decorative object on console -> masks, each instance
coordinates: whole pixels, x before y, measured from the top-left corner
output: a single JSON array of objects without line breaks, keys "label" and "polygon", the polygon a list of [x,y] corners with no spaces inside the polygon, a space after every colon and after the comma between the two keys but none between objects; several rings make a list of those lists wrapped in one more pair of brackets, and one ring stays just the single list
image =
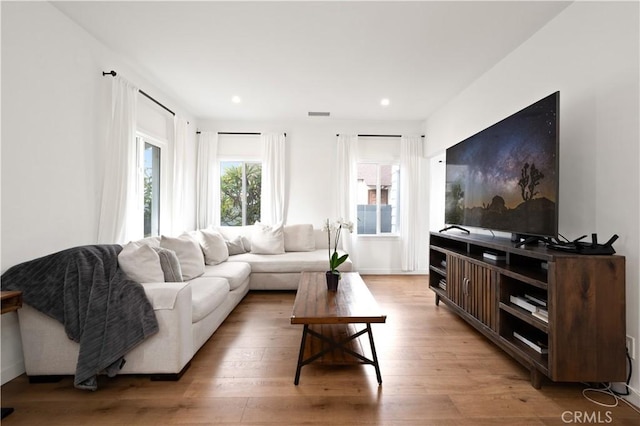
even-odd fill
[{"label": "decorative object on console", "polygon": [[[327,219],[323,228],[327,232],[329,256],[329,262],[330,270],[326,272],[327,286],[329,291],[337,291],[338,283],[340,277],[340,273],[337,268],[348,259],[349,253],[339,256],[337,251],[342,230],[344,228],[351,232],[353,231],[353,222],[346,222],[341,219],[333,223],[332,223]],[[333,232],[335,232],[333,252],[331,254],[331,237]]]},{"label": "decorative object on console", "polygon": [[571,253],[590,255],[612,255],[616,253],[615,249],[613,248],[613,244],[619,237],[616,233],[604,244],[598,244],[597,233],[592,233],[592,243],[584,243],[579,241],[586,237],[586,234],[570,242],[562,243],[563,242],[552,243],[547,245],[550,249],[563,251]]},{"label": "decorative object on console", "polygon": [[501,254],[496,253],[487,251],[483,252],[483,258],[495,261],[504,261],[506,260],[506,256]]}]

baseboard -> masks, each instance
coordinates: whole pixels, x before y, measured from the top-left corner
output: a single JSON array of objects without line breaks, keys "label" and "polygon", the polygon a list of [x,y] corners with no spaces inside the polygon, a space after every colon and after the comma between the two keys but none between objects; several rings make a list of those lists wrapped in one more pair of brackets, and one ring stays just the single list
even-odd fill
[{"label": "baseboard", "polygon": [[2,385],[25,373],[25,369],[24,362],[17,362],[17,363],[7,366],[3,363],[1,371],[1,377],[0,381]]},{"label": "baseboard", "polygon": [[428,275],[428,270],[405,271],[399,270],[392,270],[370,269],[358,269],[358,273],[361,275]]}]

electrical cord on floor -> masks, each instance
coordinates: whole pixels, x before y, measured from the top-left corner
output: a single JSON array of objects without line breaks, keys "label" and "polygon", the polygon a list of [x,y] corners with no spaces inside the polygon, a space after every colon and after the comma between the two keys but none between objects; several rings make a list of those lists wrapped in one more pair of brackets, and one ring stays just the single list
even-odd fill
[{"label": "electrical cord on floor", "polygon": [[[630,395],[630,391],[633,391],[638,394],[638,392],[631,388],[629,385],[632,375],[632,361],[627,349],[626,355],[628,362],[629,369],[625,386],[625,392],[618,392],[613,389],[611,383],[601,383],[601,387],[596,388],[590,387],[583,389],[582,393],[585,398],[593,403],[604,407],[611,408],[618,406],[620,402],[625,403],[636,412],[640,413],[640,410],[621,397]],[[589,392],[604,394],[613,397],[614,403],[609,404],[598,401],[588,396]]]}]

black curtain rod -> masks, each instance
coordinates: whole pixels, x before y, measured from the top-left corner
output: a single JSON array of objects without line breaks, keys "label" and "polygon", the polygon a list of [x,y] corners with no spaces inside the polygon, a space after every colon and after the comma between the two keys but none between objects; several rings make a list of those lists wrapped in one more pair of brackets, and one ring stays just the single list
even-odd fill
[{"label": "black curtain rod", "polygon": [[[217,132],[218,135],[261,135],[261,133],[257,132]],[[201,131],[197,131],[196,134],[201,134]],[[286,133],[284,133],[285,138],[286,137]]]},{"label": "black curtain rod", "polygon": [[[401,135],[385,135],[367,134],[359,134],[356,136],[361,137],[374,137],[385,138],[389,138],[393,137],[394,138],[399,138],[403,136]],[[425,135],[421,135],[421,137],[425,138]],[[336,136],[340,136],[340,134],[336,134]]]},{"label": "black curtain rod", "polygon": [[[141,94],[162,108],[174,116],[176,115],[175,112],[170,109],[152,97],[142,90],[139,89],[139,93]],[[103,76],[110,75],[114,77],[118,74],[113,70],[109,71],[111,72],[102,72]]]},{"label": "black curtain rod", "polygon": [[217,132],[217,134],[222,135],[261,135],[261,133],[259,132]]}]

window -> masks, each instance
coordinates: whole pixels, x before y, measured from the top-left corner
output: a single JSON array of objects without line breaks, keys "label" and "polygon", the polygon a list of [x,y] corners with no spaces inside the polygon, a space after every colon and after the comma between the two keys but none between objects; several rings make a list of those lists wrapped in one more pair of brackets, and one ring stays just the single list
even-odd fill
[{"label": "window", "polygon": [[388,235],[398,233],[399,179],[399,165],[395,164],[367,163],[358,163],[357,210],[357,233],[363,235]]},{"label": "window", "polygon": [[138,170],[140,170],[141,179],[140,177],[142,192],[141,200],[143,207],[143,227],[144,237],[155,236],[160,235],[161,190],[161,144],[144,137],[138,135],[137,139],[138,157]]},{"label": "window", "polygon": [[220,167],[221,225],[234,226],[251,225],[260,220],[261,170],[261,163],[257,162],[233,161],[220,161]]}]

